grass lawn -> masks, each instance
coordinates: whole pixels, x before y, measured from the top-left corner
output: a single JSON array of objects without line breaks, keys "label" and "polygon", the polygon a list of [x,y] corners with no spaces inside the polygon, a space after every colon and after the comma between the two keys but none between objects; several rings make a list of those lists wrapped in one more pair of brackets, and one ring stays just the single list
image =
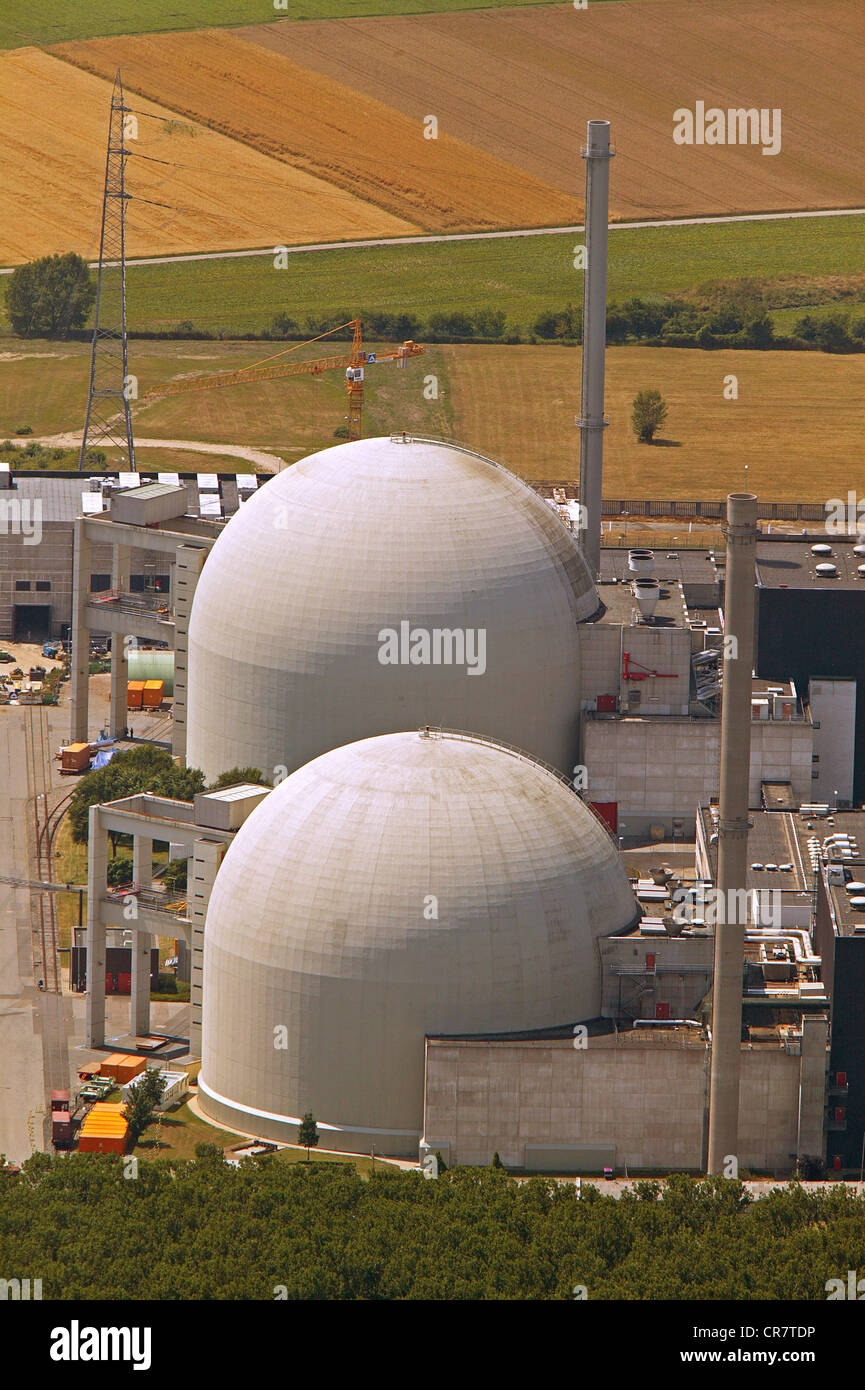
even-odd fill
[{"label": "grass lawn", "polygon": [[[606,359],[606,413],[611,425],[605,433],[604,496],[610,498],[721,498],[745,485],[766,500],[823,502],[830,497],[844,497],[861,472],[865,355],[833,355],[817,352],[706,351],[629,346],[608,348]],[[486,347],[468,346],[444,349],[457,437],[530,479],[577,479],[579,447],[574,421],[579,408],[580,371],[578,349],[541,346]],[[637,444],[630,425],[632,402],[639,389],[658,388],[668,406],[668,417],[655,446]],[[811,405],[814,399],[832,400],[832,430],[827,435]],[[724,382],[729,375],[737,377],[738,399],[724,399]]]},{"label": "grass lawn", "polygon": [[[55,859],[54,875],[55,881],[87,884],[87,844],[76,844],[72,838],[71,827],[67,817],[63,817],[55,837],[54,846],[60,857]],[[71,946],[72,928],[78,924],[79,896],[77,892],[62,892],[55,895],[58,930],[58,945],[63,950]],[[87,896],[86,891],[83,896],[82,920],[86,926]],[[63,963],[68,964],[70,958],[66,955]]]},{"label": "grass lawn", "polygon": [[[139,331],[165,331],[188,319],[198,327],[234,333],[262,331],[280,310],[299,320],[344,311],[346,319],[374,310],[413,313],[425,321],[434,312],[503,308],[511,322],[526,331],[540,312],[582,302],[583,274],[573,269],[573,247],[580,239],[576,233],[292,254],[285,269],[274,270],[272,256],[129,267],[129,326]],[[766,283],[778,278],[852,275],[861,272],[865,216],[611,231],[609,242],[609,300],[683,292],[713,281],[757,278]]]},{"label": "grass lawn", "polygon": [[[749,483],[764,499],[824,501],[829,496],[845,496],[859,458],[865,393],[865,354],[833,355],[817,352],[710,351],[624,346],[608,348],[606,403],[610,426],[605,439],[605,496],[719,498],[744,485],[747,462]],[[371,368],[366,377],[364,431],[367,437],[401,430],[464,442],[532,479],[576,479],[579,449],[573,418],[579,409],[579,349],[549,345],[434,345],[402,372],[392,362]],[[297,377],[187,393],[136,407],[134,421],[138,436],[233,441],[274,450],[289,462],[337,442],[333,432],[344,420],[345,398],[340,370],[317,377]],[[58,353],[49,360],[4,362],[5,390],[40,433],[75,425],[60,409],[72,410],[68,379],[79,370],[75,355]],[[198,344],[203,351],[187,357],[188,345],[135,343],[133,367],[145,378],[252,363],[277,345],[238,343]],[[669,415],[660,447],[638,446],[629,427],[633,397],[644,387],[657,387],[668,403]],[[175,467],[211,472],[219,465],[210,455],[177,454]],[[833,400],[833,427],[828,436],[809,404],[815,395]],[[724,399],[724,378],[732,374],[738,379],[738,400]],[[169,467],[162,451],[152,451],[152,467]]]},{"label": "grass lawn", "polygon": [[[487,0],[480,6],[476,0],[277,0],[237,0],[136,0],[136,4],[118,4],[116,0],[62,0],[60,4],[34,6],[34,0],[4,0],[0,20],[0,49],[50,44],[98,36],[144,33],[259,23],[280,19],[297,20],[444,12],[522,4],[540,4],[546,0]],[[611,0],[592,0],[602,4]]]},{"label": "grass lawn", "polygon": [[[334,430],[344,422],[346,404],[343,373],[336,368],[317,377],[300,376],[203,391],[133,404],[133,427],[136,438],[181,439],[261,448],[291,462],[307,453],[335,443]],[[0,367],[0,442],[28,423],[37,437],[81,429],[89,358],[86,344],[28,343],[8,338]],[[374,434],[398,427],[438,434],[453,432],[442,350],[434,347],[402,371],[392,362],[368,370],[365,386],[365,433]],[[141,395],[152,385],[181,376],[191,376],[251,365],[279,351],[286,344],[240,343],[165,343],[136,340],[130,343],[130,371],[138,376]],[[253,472],[254,464],[236,456],[139,447],[136,451],[138,466],[157,471],[206,472]],[[428,402],[423,393],[425,379],[432,373],[439,381],[439,400]],[[48,466],[69,470],[77,466],[77,456],[70,454]],[[34,468],[34,464],[21,459],[20,468]],[[334,350],[341,354],[349,345],[340,343]],[[108,466],[117,463],[109,451]]]},{"label": "grass lawn", "polygon": [[[216,1144],[226,1150],[244,1142],[243,1137],[235,1133],[217,1128],[200,1119],[192,1112],[187,1103],[161,1116],[161,1125],[153,1124],[147,1129],[133,1152],[138,1158],[194,1158],[196,1144],[203,1142]],[[322,1153],[314,1149],[309,1153],[312,1162],[332,1162],[353,1164],[361,1174],[368,1174],[373,1168],[371,1159],[362,1157],[354,1158],[340,1154]],[[306,1161],[306,1148],[288,1147],[278,1151],[275,1156],[280,1162],[295,1163]],[[386,1166],[381,1160],[377,1160],[379,1168]]]}]

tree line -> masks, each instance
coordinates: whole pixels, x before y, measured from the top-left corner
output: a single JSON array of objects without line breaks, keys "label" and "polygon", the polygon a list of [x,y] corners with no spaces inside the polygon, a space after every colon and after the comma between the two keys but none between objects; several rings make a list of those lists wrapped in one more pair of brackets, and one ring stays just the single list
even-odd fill
[{"label": "tree line", "polygon": [[[713,286],[710,294],[646,299],[635,297],[610,305],[607,314],[607,342],[612,345],[632,343],[683,348],[820,350],[831,353],[865,352],[865,315],[841,312],[820,316],[805,313],[796,320],[790,335],[777,334],[762,290],[756,291],[749,281],[737,287]],[[326,315],[309,314],[301,318],[281,312],[273,316],[268,327],[254,334],[200,327],[190,320],[180,321],[173,329],[130,336],[176,339],[305,340],[328,332],[335,341],[351,341],[352,329],[340,326],[360,316],[367,338],[398,342],[411,339],[428,343],[517,343],[556,342],[578,345],[582,340],[582,307],[571,303],[545,310],[529,321],[515,324],[502,309],[482,308],[434,312],[425,318],[410,312],[395,313],[373,309],[342,309]],[[95,295],[95,284],[86,262],[74,253],[45,257],[17,268],[6,285],[6,310],[14,332],[20,336],[87,337],[85,326]]]},{"label": "tree line", "polygon": [[362,1179],[350,1163],[287,1163],[275,1156],[244,1160],[235,1169],[204,1147],[198,1160],[138,1160],[136,1179],[125,1178],[122,1157],[96,1154],[33,1155],[18,1174],[0,1173],[0,1270],[42,1280],[44,1299],[537,1300],[684,1299],[825,1300],[828,1280],[846,1279],[865,1249],[865,1203],[838,1185],[813,1194],[794,1184],[755,1201],[736,1179],[671,1177],[665,1186],[645,1181],[617,1200],[598,1189],[536,1177],[518,1183],[500,1169],[449,1169],[433,1180],[391,1169]]}]

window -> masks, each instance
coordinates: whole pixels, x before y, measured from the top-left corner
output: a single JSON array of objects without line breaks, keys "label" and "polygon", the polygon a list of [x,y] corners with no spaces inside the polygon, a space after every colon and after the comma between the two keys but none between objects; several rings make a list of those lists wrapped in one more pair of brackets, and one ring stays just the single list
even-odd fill
[{"label": "window", "polygon": [[36,581],[35,586],[36,591],[41,592],[49,592],[51,589],[51,581]]},{"label": "window", "polygon": [[15,588],[16,592],[29,592],[31,589],[31,581],[19,580],[15,584]]},{"label": "window", "polygon": [[90,588],[91,592],[96,592],[108,590],[111,586],[111,578],[110,574],[91,574],[90,583]]}]

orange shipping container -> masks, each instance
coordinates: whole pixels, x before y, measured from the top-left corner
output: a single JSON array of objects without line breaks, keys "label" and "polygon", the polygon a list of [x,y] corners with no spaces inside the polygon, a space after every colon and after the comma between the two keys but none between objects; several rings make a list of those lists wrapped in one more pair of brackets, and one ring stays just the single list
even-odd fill
[{"label": "orange shipping container", "polygon": [[164,680],[148,680],[144,682],[143,703],[143,708],[158,708],[163,702]]},{"label": "orange shipping container", "polygon": [[66,746],[61,751],[61,766],[63,770],[79,771],[89,766],[91,755],[91,748],[89,743],[75,743]]},{"label": "orange shipping container", "polygon": [[141,681],[130,681],[127,685],[127,706],[129,710],[140,710],[143,706],[143,699],[145,682]]},{"label": "orange shipping container", "polygon": [[99,1102],[93,1105],[83,1121],[79,1136],[79,1152],[110,1152],[121,1153],[125,1152],[128,1134],[128,1124],[123,1114],[123,1104]]},{"label": "orange shipping container", "polygon": [[104,1060],[100,1068],[101,1074],[112,1078],[120,1085],[124,1084],[142,1073],[146,1066],[146,1059],[124,1054],[113,1054]]}]

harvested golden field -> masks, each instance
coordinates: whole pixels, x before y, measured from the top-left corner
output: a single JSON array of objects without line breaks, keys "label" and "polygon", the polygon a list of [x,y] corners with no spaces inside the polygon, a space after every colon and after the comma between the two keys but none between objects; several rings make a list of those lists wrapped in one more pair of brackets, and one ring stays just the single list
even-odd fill
[{"label": "harvested golden field", "polygon": [[[215,31],[99,39],[56,46],[51,52],[88,71],[108,79],[120,65],[127,90],[144,95],[283,164],[325,180],[360,199],[433,232],[573,223],[578,213],[578,201],[534,176],[441,131],[437,139],[424,138],[424,122],[357,91],[332,77],[308,70],[283,52],[275,52],[227,32]],[[344,227],[339,236],[359,235]]]},{"label": "harvested golden field", "polygon": [[[614,347],[607,350],[606,411],[611,425],[605,434],[604,496],[610,498],[718,499],[745,485],[766,500],[821,501],[830,496],[845,496],[862,476],[861,454],[865,412],[865,356],[833,356],[820,353],[716,351]],[[456,437],[533,479],[577,479],[579,471],[579,437],[573,421],[579,410],[580,350],[554,346],[442,347]],[[659,388],[668,406],[668,418],[655,446],[638,445],[629,426],[633,397],[643,388]],[[738,400],[723,399],[724,379],[730,373],[738,378]],[[832,401],[830,427],[814,401]]]},{"label": "harvested golden field", "polygon": [[[127,253],[133,256],[402,234],[415,230],[414,226],[306,172],[276,160],[149,101],[126,96],[138,122],[138,138],[129,141],[128,186],[133,196],[127,207]],[[3,215],[0,221],[0,263],[8,265],[46,254],[74,250],[91,259],[98,255],[106,142],[114,71],[107,81],[33,48],[0,54],[0,185],[3,189]]]},{"label": "harvested golden field", "polygon": [[[567,5],[260,26],[238,30],[262,46],[386,101],[417,120],[430,111],[438,114],[440,129],[573,195],[582,191],[584,176],[579,152],[589,118],[609,118],[618,152],[612,167],[611,201],[614,215],[622,218],[865,205],[865,162],[858,156],[865,117],[865,14],[861,0],[642,0],[636,3],[590,4],[584,12]],[[694,107],[699,99],[709,108],[781,108],[781,151],[765,156],[759,147],[678,145],[672,139],[674,110]]]}]

